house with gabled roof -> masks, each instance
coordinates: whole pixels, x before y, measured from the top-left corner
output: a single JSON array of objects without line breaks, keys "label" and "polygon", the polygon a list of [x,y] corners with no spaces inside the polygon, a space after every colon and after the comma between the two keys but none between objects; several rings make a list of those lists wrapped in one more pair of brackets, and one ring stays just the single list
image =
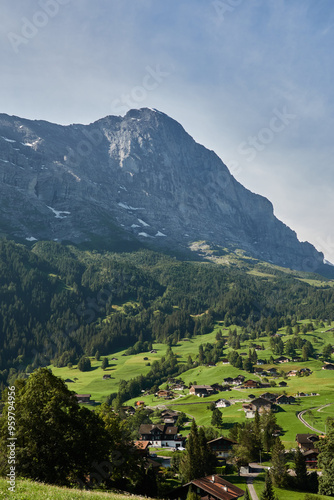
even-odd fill
[{"label": "house with gabled roof", "polygon": [[247,381],[243,383],[243,388],[257,388],[259,384],[259,382],[252,380],[247,380]]},{"label": "house with gabled roof", "polygon": [[231,402],[228,400],[224,399],[220,399],[215,402],[215,404],[216,408],[220,408],[221,407],[225,408],[231,406]]},{"label": "house with gabled roof", "polygon": [[280,356],[274,360],[275,362],[280,363],[285,363],[290,362],[290,359],[288,357],[284,356]]},{"label": "house with gabled roof", "polygon": [[164,424],[141,424],[140,429],[139,427],[140,439],[142,441],[150,441],[152,444],[152,446],[159,447],[167,447],[176,448],[183,447],[184,442],[185,438],[178,434],[178,427]]},{"label": "house with gabled roof", "polygon": [[171,500],[186,500],[189,491],[195,492],[202,500],[234,500],[243,497],[245,492],[241,489],[223,478],[219,474],[214,474],[209,476],[195,479],[184,485],[174,490],[167,495],[167,498]]},{"label": "house with gabled roof", "polygon": [[323,367],[322,365],[322,369],[327,370],[334,370],[334,364],[328,363],[326,363]]},{"label": "house with gabled roof", "polygon": [[297,434],[296,437],[296,441],[299,448],[302,452],[307,451],[311,449],[315,449],[317,445],[316,443],[319,441],[319,436],[315,434],[305,433],[307,434]]},{"label": "house with gabled roof", "polygon": [[231,377],[227,377],[225,378],[224,379],[224,383],[230,385],[234,384],[233,383],[233,380],[235,380]]},{"label": "house with gabled roof", "polygon": [[76,399],[77,397],[78,403],[91,403],[92,401],[90,400],[91,396],[91,394],[75,394]]},{"label": "house with gabled roof", "polygon": [[207,396],[214,393],[215,392],[211,385],[192,385],[189,390],[189,394],[195,395],[201,397]]},{"label": "house with gabled roof", "polygon": [[279,395],[280,394],[274,393],[266,392],[262,394],[261,393],[260,398],[265,399],[271,402],[274,402]]},{"label": "house with gabled roof", "polygon": [[229,457],[232,451],[233,445],[237,444],[237,442],[231,439],[222,436],[212,440],[207,443],[212,452],[214,452],[217,458],[220,459],[225,459]]},{"label": "house with gabled roof", "polygon": [[283,394],[277,397],[276,402],[278,404],[291,404],[296,402],[295,398],[292,396],[287,396]]},{"label": "house with gabled roof", "polygon": [[318,449],[310,449],[310,450],[302,452],[302,453],[305,458],[306,466],[310,468],[317,468],[317,466],[319,451]]}]

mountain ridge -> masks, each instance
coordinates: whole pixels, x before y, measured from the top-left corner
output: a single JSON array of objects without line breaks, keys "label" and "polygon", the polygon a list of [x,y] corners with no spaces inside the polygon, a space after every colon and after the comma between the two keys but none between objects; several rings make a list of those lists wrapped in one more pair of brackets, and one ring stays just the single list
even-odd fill
[{"label": "mountain ridge", "polygon": [[162,248],[176,248],[185,252],[198,240],[233,251],[241,249],[251,256],[283,266],[306,271],[315,271],[323,267],[323,255],[307,242],[299,242],[296,233],[274,216],[273,205],[267,198],[251,192],[237,181],[216,153],[195,142],[179,123],[160,111],[148,108],[130,110],[124,117],[109,115],[88,125],[74,124],[64,126],[38,120],[29,120],[0,114],[0,230],[10,237],[63,240],[77,242],[90,240],[93,235],[140,242]]}]

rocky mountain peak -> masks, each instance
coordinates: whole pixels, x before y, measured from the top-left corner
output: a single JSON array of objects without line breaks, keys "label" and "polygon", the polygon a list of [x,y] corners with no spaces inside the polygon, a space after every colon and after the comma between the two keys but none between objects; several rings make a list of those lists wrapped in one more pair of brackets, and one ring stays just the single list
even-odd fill
[{"label": "rocky mountain peak", "polygon": [[88,125],[61,126],[43,121],[32,121],[0,114],[0,231],[10,236],[26,238],[84,241],[98,235],[107,238],[135,239],[162,247],[186,249],[199,240],[230,250],[241,249],[251,256],[295,269],[314,270],[323,263],[323,255],[308,243],[300,243],[295,233],[274,216],[272,204],[265,198],[247,190],[231,175],[227,167],[216,154],[195,142],[179,123],[158,110],[144,108],[130,110],[124,117],[108,116]]}]

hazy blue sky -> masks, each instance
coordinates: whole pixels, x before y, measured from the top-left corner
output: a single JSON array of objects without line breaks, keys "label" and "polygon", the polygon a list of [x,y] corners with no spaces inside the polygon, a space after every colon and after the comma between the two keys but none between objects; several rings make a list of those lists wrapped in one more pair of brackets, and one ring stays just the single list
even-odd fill
[{"label": "hazy blue sky", "polygon": [[123,114],[131,107],[155,107],[178,120],[197,141],[216,151],[237,179],[248,188],[269,198],[274,204],[275,214],[295,231],[301,240],[309,240],[334,263],[334,172],[333,168],[334,146],[334,60],[334,0],[18,0],[1,0],[0,39],[1,77],[0,112],[65,124],[76,122],[88,123],[109,114]]}]

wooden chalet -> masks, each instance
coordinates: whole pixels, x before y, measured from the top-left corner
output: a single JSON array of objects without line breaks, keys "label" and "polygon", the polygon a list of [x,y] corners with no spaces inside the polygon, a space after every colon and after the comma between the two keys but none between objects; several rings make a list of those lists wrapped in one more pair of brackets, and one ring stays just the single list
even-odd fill
[{"label": "wooden chalet", "polygon": [[231,402],[228,400],[224,399],[220,399],[215,402],[215,407],[218,408],[225,408],[231,406]]},{"label": "wooden chalet", "polygon": [[91,403],[90,397],[91,399],[91,394],[75,394],[76,399],[77,397],[78,403]]},{"label": "wooden chalet", "polygon": [[260,398],[265,399],[271,402],[277,401],[276,400],[278,396],[279,398],[279,394],[275,393],[266,392],[262,394],[261,393]]},{"label": "wooden chalet", "polygon": [[268,411],[271,410],[272,406],[272,403],[268,400],[260,397],[251,401],[251,403],[250,403],[253,410],[254,411],[258,410],[260,413],[264,411]]},{"label": "wooden chalet", "polygon": [[259,383],[253,380],[247,380],[247,381],[243,383],[243,388],[257,388],[259,384]]},{"label": "wooden chalet", "polygon": [[202,500],[232,500],[240,498],[244,495],[244,491],[221,477],[220,475],[215,474],[198,479],[195,479],[184,485],[172,491],[167,497],[172,500],[185,500],[189,492],[192,491],[198,495]]},{"label": "wooden chalet", "polygon": [[285,363],[290,362],[290,359],[288,357],[284,356],[281,356],[277,358],[274,361],[277,363]]},{"label": "wooden chalet", "polygon": [[292,396],[281,395],[276,398],[276,403],[279,404],[291,404],[296,402],[295,398]]},{"label": "wooden chalet", "polygon": [[130,415],[134,415],[135,413],[135,408],[132,406],[122,406],[121,408],[126,414]]},{"label": "wooden chalet", "polygon": [[310,449],[310,450],[303,452],[302,453],[305,458],[306,464],[307,467],[312,468],[317,468],[317,466],[319,451],[318,449]]},{"label": "wooden chalet", "polygon": [[330,363],[326,363],[323,367],[322,365],[322,369],[327,370],[334,370],[334,364]]},{"label": "wooden chalet", "polygon": [[207,396],[214,393],[215,392],[211,385],[192,385],[189,390],[189,394],[195,395],[201,397]]},{"label": "wooden chalet", "polygon": [[233,445],[237,444],[237,442],[228,438],[222,436],[222,437],[217,438],[212,440],[207,443],[210,448],[212,452],[214,452],[217,458],[226,460],[230,455],[232,450]]},{"label": "wooden chalet", "polygon": [[233,384],[233,380],[235,380],[231,377],[228,377],[224,378],[224,384],[232,385]]},{"label": "wooden chalet", "polygon": [[178,448],[183,447],[184,441],[186,439],[178,434],[178,427],[164,424],[154,425],[156,424],[141,424],[139,429],[140,437],[140,441],[150,441],[152,444],[152,446],[159,447],[165,447]]},{"label": "wooden chalet", "polygon": [[159,397],[167,399],[171,399],[174,395],[172,391],[166,390],[160,390],[155,394]]},{"label": "wooden chalet", "polygon": [[297,434],[296,437],[296,441],[299,448],[302,452],[305,452],[316,448],[316,444],[319,440],[319,436],[315,434]]}]

